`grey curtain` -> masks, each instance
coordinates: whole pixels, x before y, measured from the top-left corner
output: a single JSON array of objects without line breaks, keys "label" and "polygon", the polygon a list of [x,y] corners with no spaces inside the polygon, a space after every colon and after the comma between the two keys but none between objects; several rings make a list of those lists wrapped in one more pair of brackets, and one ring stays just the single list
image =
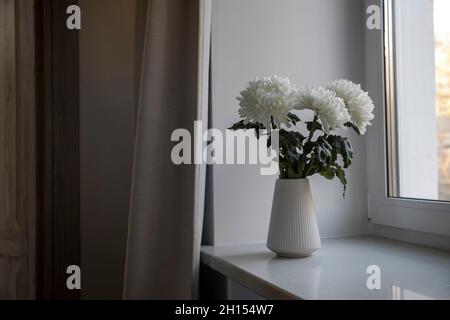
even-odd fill
[{"label": "grey curtain", "polygon": [[149,0],[142,72],[140,102],[136,140],[133,179],[130,212],[127,257],[125,274],[124,299],[187,299],[196,298],[198,277],[199,255],[203,214],[205,179],[205,166],[201,165],[174,166],[171,160],[171,151],[175,143],[171,141],[171,135],[174,129],[183,128],[190,130],[193,134],[194,120],[203,120],[207,129],[209,56],[211,5],[209,0]]}]

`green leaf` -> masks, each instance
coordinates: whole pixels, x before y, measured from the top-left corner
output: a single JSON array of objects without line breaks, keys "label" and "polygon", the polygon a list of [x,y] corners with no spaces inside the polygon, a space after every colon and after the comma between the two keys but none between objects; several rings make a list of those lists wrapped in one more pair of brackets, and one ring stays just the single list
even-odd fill
[{"label": "green leaf", "polygon": [[350,122],[348,122],[344,124],[346,127],[352,128],[358,135],[361,135],[361,133],[358,127],[354,124]]},{"label": "green leaf", "polygon": [[314,153],[316,158],[319,162],[322,167],[326,165],[330,165],[331,164],[333,147],[323,138],[325,137],[321,137],[315,142]]},{"label": "green leaf", "polygon": [[345,171],[340,166],[336,165],[335,169],[336,175],[344,187],[343,197],[345,200],[347,185],[347,181]]},{"label": "green leaf", "polygon": [[241,120],[240,122],[233,124],[233,126],[227,129],[229,130],[233,130],[235,131],[239,129],[244,129],[245,126],[244,121],[245,120]]},{"label": "green leaf", "polygon": [[288,116],[291,121],[293,125],[295,125],[299,122],[301,122],[301,120],[298,116],[293,113],[288,113]]},{"label": "green leaf", "polygon": [[329,167],[325,167],[321,172],[320,170],[320,175],[329,180],[330,180],[334,179],[335,175],[335,172],[332,167],[328,166]]},{"label": "green leaf", "polygon": [[305,122],[305,123],[307,126],[307,130],[311,132],[319,131],[323,131],[323,127],[320,123],[316,122],[312,121],[314,122]]},{"label": "green leaf", "polygon": [[303,135],[297,132],[293,131],[289,131],[282,129],[281,129],[279,133],[281,138],[282,137],[285,138],[288,143],[289,143],[291,147],[294,147],[301,148],[304,140],[307,138],[303,136]]},{"label": "green leaf", "polygon": [[314,148],[315,144],[314,142],[307,142],[303,147],[303,152],[306,156],[307,155],[312,152],[313,148]]},{"label": "green leaf", "polygon": [[338,136],[329,136],[328,135],[327,140],[332,147],[333,148],[332,157],[332,162],[336,162],[338,153],[340,156],[341,154],[344,164],[344,168],[348,168],[351,165],[353,157],[353,149],[350,143],[347,138],[345,138]]},{"label": "green leaf", "polygon": [[340,148],[341,148],[340,152],[343,158],[344,164],[344,168],[348,168],[351,165],[353,157],[353,149],[350,143],[346,138],[342,138]]},{"label": "green leaf", "polygon": [[238,130],[249,129],[265,129],[265,127],[263,124],[259,123],[251,123],[253,122],[245,123],[243,119],[242,121],[239,122],[234,124],[232,127],[228,128],[230,130],[234,130],[234,131]]},{"label": "green leaf", "polygon": [[240,130],[245,130],[254,129],[255,131],[256,136],[259,140],[260,136],[260,130],[262,130],[266,129],[264,125],[260,123],[254,123],[248,122],[250,123],[245,123],[243,119],[239,122],[234,124],[232,127],[231,127],[227,129],[235,131]]}]

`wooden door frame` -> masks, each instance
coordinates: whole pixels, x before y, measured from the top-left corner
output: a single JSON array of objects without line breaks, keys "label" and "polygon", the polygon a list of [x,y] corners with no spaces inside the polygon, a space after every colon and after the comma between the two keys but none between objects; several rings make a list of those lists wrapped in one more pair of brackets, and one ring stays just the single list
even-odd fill
[{"label": "wooden door frame", "polygon": [[35,295],[35,243],[36,195],[36,143],[35,136],[36,112],[35,75],[33,71],[35,67],[34,24],[34,0],[0,0],[1,13],[0,50],[0,187],[0,213],[1,217],[0,230],[0,299],[33,299]]},{"label": "wooden door frame", "polygon": [[69,291],[66,286],[67,275],[66,270],[69,265],[80,265],[80,167],[79,126],[79,31],[68,30],[66,26],[67,15],[66,10],[69,5],[78,4],[77,0],[36,0],[36,43],[37,107],[37,179],[38,193],[36,275],[36,295],[38,299],[80,299],[80,291]]}]

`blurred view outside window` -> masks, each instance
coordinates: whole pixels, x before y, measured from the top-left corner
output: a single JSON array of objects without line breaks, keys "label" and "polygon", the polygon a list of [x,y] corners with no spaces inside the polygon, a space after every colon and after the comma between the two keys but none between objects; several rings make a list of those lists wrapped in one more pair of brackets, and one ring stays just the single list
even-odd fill
[{"label": "blurred view outside window", "polygon": [[392,86],[387,89],[396,97],[388,105],[389,114],[394,121],[389,122],[389,175],[390,197],[445,201],[450,201],[450,0],[395,0],[390,2],[393,21],[389,31],[392,35],[394,56],[388,58],[392,62],[390,72],[396,76]]},{"label": "blurred view outside window", "polygon": [[436,85],[436,107],[437,123],[438,145],[439,181],[439,199],[450,201],[450,0],[434,0],[434,18],[435,40]]}]

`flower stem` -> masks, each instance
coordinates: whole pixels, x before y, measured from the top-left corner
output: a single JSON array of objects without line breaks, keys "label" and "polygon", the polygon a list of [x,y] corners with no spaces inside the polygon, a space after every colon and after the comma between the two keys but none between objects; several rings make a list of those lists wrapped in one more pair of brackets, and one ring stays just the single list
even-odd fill
[{"label": "flower stem", "polygon": [[[299,174],[300,172],[302,178],[304,179],[308,177],[307,176],[309,169],[305,168],[306,167],[307,159],[307,154],[303,153],[301,159],[299,169]],[[315,132],[319,117],[317,113],[316,113],[314,117],[312,127],[309,134],[307,142],[306,141],[305,145],[311,143]]]},{"label": "flower stem", "polygon": [[275,124],[273,116],[271,116],[271,121],[272,129],[276,130],[277,128],[276,124]]}]

